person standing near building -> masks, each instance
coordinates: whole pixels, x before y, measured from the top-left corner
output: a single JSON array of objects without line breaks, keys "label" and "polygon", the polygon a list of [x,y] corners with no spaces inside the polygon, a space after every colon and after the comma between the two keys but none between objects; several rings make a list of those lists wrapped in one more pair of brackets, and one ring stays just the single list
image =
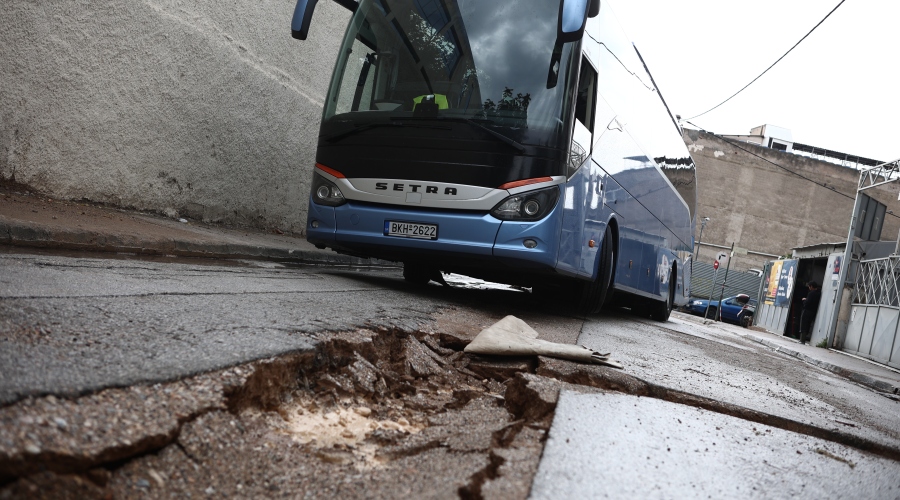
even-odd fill
[{"label": "person standing near building", "polygon": [[807,286],[798,286],[796,291],[791,298],[791,307],[788,327],[789,327],[788,333],[790,337],[800,340],[800,336],[801,314],[802,316],[803,305],[809,291]]},{"label": "person standing near building", "polygon": [[814,322],[821,296],[821,292],[818,284],[814,281],[810,281],[807,285],[809,291],[807,295],[803,300],[803,305],[801,314],[800,329],[800,341],[804,344],[810,340],[810,330]]}]

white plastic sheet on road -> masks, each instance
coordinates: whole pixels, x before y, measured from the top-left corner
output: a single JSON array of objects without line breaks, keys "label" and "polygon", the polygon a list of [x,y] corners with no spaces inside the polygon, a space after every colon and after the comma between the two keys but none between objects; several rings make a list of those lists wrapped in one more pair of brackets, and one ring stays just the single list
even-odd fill
[{"label": "white plastic sheet on road", "polygon": [[464,352],[473,354],[509,356],[522,356],[541,355],[585,363],[605,365],[617,368],[623,368],[621,364],[609,358],[609,353],[603,354],[583,346],[555,343],[542,340],[537,338],[539,334],[526,323],[517,317],[510,315],[481,331],[470,344],[465,347]]}]

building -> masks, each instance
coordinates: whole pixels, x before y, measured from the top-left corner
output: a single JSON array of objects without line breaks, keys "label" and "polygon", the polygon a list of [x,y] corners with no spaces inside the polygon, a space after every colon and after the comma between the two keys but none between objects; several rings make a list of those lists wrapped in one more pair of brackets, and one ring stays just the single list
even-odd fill
[{"label": "building", "polygon": [[[683,135],[697,167],[698,197],[697,218],[709,217],[696,253],[698,261],[711,263],[720,251],[728,251],[733,243],[738,250],[732,262],[732,270],[763,269],[767,261],[791,254],[792,249],[823,243],[846,240],[859,176],[858,166],[867,166],[862,161],[875,161],[861,158],[850,167],[834,158],[818,155],[836,161],[827,161],[797,150],[797,144],[790,141],[790,130],[766,125],[754,128],[748,136],[723,136],[704,131],[685,129]],[[894,240],[900,230],[900,207],[897,201],[900,188],[896,182],[868,191],[875,200],[887,206],[881,222],[883,239]],[[695,240],[700,239],[699,223],[695,233]],[[770,143],[777,147],[773,148],[760,145]],[[829,152],[832,157],[841,153]],[[819,147],[820,152],[829,151]]]},{"label": "building", "polygon": [[724,138],[742,141],[781,151],[792,152],[793,148],[792,132],[788,129],[767,124],[756,127],[751,130],[749,135],[725,135]]}]

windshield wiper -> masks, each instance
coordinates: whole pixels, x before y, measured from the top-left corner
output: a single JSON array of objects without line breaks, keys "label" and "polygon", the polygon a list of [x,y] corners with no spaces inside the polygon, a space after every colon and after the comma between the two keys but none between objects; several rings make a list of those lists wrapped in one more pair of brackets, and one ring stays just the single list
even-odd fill
[{"label": "windshield wiper", "polygon": [[508,145],[516,149],[521,153],[525,154],[527,150],[525,146],[518,142],[477,122],[471,118],[459,117],[438,116],[436,117],[396,117],[391,120],[426,120],[445,121],[465,123],[475,127],[485,132]]},{"label": "windshield wiper", "polygon": [[[428,128],[447,130],[449,129],[448,127],[438,126],[432,126],[416,124],[409,124],[391,121],[393,122],[375,122],[357,126],[351,129],[333,134],[322,139],[328,142],[333,142],[358,133],[367,130],[380,127],[405,127]],[[404,120],[407,118],[392,118],[392,120],[402,119]]]},{"label": "windshield wiper", "polygon": [[402,127],[406,125],[400,123],[379,122],[375,123],[371,123],[354,127],[354,128],[328,136],[323,139],[328,142],[333,142],[358,133],[367,130],[378,127]]}]

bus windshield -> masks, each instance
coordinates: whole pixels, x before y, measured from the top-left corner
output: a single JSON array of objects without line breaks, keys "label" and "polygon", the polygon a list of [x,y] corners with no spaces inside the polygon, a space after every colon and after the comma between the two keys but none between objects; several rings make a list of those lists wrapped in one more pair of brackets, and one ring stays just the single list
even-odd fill
[{"label": "bus windshield", "polygon": [[[362,0],[352,20],[340,51],[323,114],[322,139],[336,141],[369,131],[383,132],[397,126],[423,127],[425,133],[441,134],[446,132],[440,121],[463,123],[487,131],[501,141],[516,145],[527,145],[566,150],[569,122],[566,110],[572,104],[565,92],[574,42],[556,48],[563,53],[554,67],[550,66],[555,46],[559,1],[535,0]],[[547,75],[552,71],[559,76],[550,83]]]}]

